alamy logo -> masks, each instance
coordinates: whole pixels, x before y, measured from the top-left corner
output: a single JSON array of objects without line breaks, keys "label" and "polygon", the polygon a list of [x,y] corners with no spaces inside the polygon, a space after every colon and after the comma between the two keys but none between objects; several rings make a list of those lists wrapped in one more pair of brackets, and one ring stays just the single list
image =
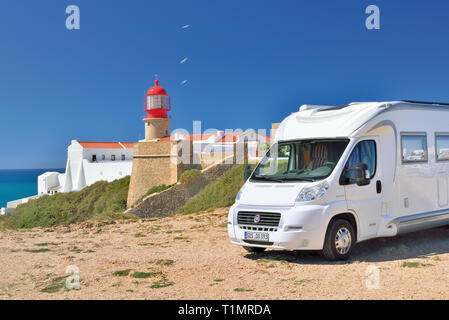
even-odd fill
[{"label": "alamy logo", "polygon": [[79,30],[80,28],[80,10],[78,6],[74,5],[70,5],[66,7],[66,14],[70,14],[69,15],[66,19],[66,28],[69,30]]},{"label": "alamy logo", "polygon": [[80,290],[80,271],[78,267],[74,265],[71,265],[66,268],[66,274],[70,274],[69,275],[66,279],[66,288],[69,290]]},{"label": "alamy logo", "polygon": [[374,5],[370,5],[366,8],[365,13],[370,15],[366,18],[365,24],[367,29],[370,30],[374,30],[372,29],[379,30],[380,28],[380,10],[378,6]]},{"label": "alamy logo", "polygon": [[365,285],[368,290],[377,289],[381,288],[380,287],[380,268],[374,265],[369,265],[371,266],[368,266],[365,273],[366,273],[367,277],[365,280]]}]

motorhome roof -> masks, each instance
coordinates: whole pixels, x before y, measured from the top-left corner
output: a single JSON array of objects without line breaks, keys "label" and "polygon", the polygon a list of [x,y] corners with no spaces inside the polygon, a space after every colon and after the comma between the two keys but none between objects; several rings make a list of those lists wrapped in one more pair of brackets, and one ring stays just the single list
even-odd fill
[{"label": "motorhome roof", "polygon": [[449,103],[435,102],[416,101],[410,100],[401,100],[401,102],[416,104],[427,105],[436,105],[449,106]]},{"label": "motorhome roof", "polygon": [[351,137],[369,121],[381,113],[386,111],[395,109],[400,110],[408,110],[440,108],[449,111],[449,103],[425,102],[406,100],[401,101],[379,102],[354,102],[344,106],[325,106],[305,105],[301,106],[298,112],[293,113],[283,121],[277,131],[276,140],[308,139],[314,138]]},{"label": "motorhome roof", "polygon": [[[372,103],[373,102],[352,102],[347,105],[337,106],[314,105],[310,105],[306,104],[300,106],[299,111],[315,110],[318,111],[326,111],[339,110],[347,107],[350,106],[363,104]],[[449,106],[449,103],[439,102],[420,101],[408,100],[397,100],[399,101],[387,102],[379,102],[382,104],[389,104],[408,103],[413,104],[439,106],[437,105],[445,106]]]}]

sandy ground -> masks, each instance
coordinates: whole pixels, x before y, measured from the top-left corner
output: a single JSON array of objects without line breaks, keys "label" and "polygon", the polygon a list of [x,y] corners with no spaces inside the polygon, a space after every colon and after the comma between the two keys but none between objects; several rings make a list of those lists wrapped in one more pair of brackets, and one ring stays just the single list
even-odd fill
[{"label": "sandy ground", "polygon": [[[449,228],[440,228],[392,238],[372,240],[359,244],[350,261],[333,263],[325,261],[317,253],[270,250],[262,254],[251,254],[229,242],[226,230],[226,219],[227,209],[219,209],[214,212],[152,220],[124,221],[101,223],[85,223],[68,227],[0,232],[0,299],[449,299]],[[80,290],[65,289],[67,266],[76,266],[80,272]],[[377,271],[380,280],[376,286]]]}]

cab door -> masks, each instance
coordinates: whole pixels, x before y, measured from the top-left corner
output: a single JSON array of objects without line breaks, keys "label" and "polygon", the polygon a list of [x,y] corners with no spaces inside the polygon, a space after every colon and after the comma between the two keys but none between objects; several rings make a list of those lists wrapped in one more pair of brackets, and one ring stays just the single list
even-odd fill
[{"label": "cab door", "polygon": [[376,135],[371,137],[365,137],[357,142],[354,146],[352,151],[345,165],[345,169],[354,167],[358,163],[365,163],[368,168],[366,175],[369,180],[369,184],[360,186],[355,183],[351,182],[351,175],[354,171],[346,170],[343,171],[340,183],[344,185],[347,206],[348,210],[353,211],[357,216],[359,220],[359,240],[377,235],[379,222],[381,218],[382,210],[382,171],[380,157],[379,139]]}]

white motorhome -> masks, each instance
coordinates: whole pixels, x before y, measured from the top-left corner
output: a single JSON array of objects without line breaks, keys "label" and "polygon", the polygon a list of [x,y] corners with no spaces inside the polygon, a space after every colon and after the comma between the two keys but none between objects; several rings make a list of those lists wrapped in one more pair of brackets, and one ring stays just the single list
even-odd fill
[{"label": "white motorhome", "polygon": [[252,252],[262,251],[268,248],[314,250],[321,250],[328,260],[347,259],[356,243],[378,237],[391,237],[402,233],[449,224],[449,104],[406,101],[394,102],[352,103],[346,106],[336,107],[305,105],[282,121],[270,150],[252,173],[245,168],[246,180],[229,212],[228,221],[228,233],[231,241]]}]

